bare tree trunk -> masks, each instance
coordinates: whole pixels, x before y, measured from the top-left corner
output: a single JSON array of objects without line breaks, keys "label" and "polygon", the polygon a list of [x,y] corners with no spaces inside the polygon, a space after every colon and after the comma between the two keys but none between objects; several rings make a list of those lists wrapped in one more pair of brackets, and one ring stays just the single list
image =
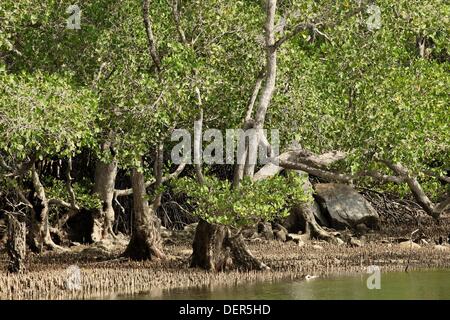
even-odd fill
[{"label": "bare tree trunk", "polygon": [[134,207],[133,224],[133,233],[124,255],[134,260],[146,260],[154,258],[160,259],[164,259],[165,256],[161,247],[160,223],[152,207],[149,206],[146,196],[145,182],[143,173],[136,169],[132,169],[132,176],[133,200]]},{"label": "bare tree trunk", "polygon": [[101,207],[94,212],[93,227],[91,235],[92,241],[96,242],[106,238],[109,236],[114,236],[112,228],[115,218],[115,213],[113,207],[113,202],[117,172],[117,164],[115,160],[109,163],[105,163],[99,160],[96,165],[94,192],[99,198],[101,202]]},{"label": "bare tree trunk", "polygon": [[50,235],[50,227],[48,217],[49,207],[49,203],[46,197],[45,190],[40,180],[35,164],[32,164],[32,183],[33,187],[32,194],[32,198],[30,202],[32,206],[32,213],[30,239],[32,251],[42,252],[44,248],[49,249],[56,249],[60,247],[54,243]]},{"label": "bare tree trunk", "polygon": [[191,260],[191,267],[198,267],[207,270],[217,271],[224,270],[226,267],[229,255],[223,247],[224,240],[226,236],[226,227],[223,226],[213,225],[203,220],[199,221],[195,234],[193,244],[193,252]]},{"label": "bare tree trunk", "polygon": [[334,233],[327,231],[320,226],[316,220],[312,208],[312,204],[307,203],[303,204],[300,204],[292,208],[294,214],[299,215],[305,223],[305,233],[308,233],[311,238],[315,238],[323,240],[330,242],[336,242],[336,238]]},{"label": "bare tree trunk", "polygon": [[[265,8],[266,10],[265,33],[266,59],[266,74],[265,83],[261,95],[258,108],[255,117],[255,128],[258,135],[259,135],[259,130],[263,128],[267,111],[269,107],[275,90],[277,73],[277,48],[275,45],[276,41],[275,36],[275,20],[277,5],[277,0],[266,0]],[[257,157],[258,147],[254,148],[250,148],[247,156],[250,161],[246,165],[245,170],[245,176],[253,177],[255,168],[255,164]],[[257,147],[259,144],[259,136],[257,136],[256,143]]]},{"label": "bare tree trunk", "polygon": [[24,263],[26,252],[26,226],[25,222],[21,222],[15,217],[11,213],[8,216],[8,223],[7,250],[8,255],[10,259],[8,271],[12,273],[18,273],[24,270]]},{"label": "bare tree trunk", "polygon": [[[241,234],[239,233],[235,236],[231,236],[231,232],[228,227],[213,225],[205,221],[200,221],[197,228],[193,245],[193,253],[191,263],[191,267],[199,267],[208,270],[220,270],[226,268],[231,261],[238,269],[253,270],[258,270],[269,269],[266,265],[256,259],[246,247],[245,243]],[[266,113],[271,101],[275,87],[277,63],[277,54],[275,44],[275,35],[274,28],[275,24],[276,0],[266,0],[266,6],[265,39],[267,59],[265,77],[265,82],[255,117],[255,121],[250,120],[253,112],[253,107],[261,87],[263,73],[260,74],[254,89],[245,118],[244,128],[254,127],[258,129],[263,127]],[[249,145],[243,156],[247,158],[244,164],[241,158],[235,169],[233,184],[234,188],[238,188],[243,175],[253,178],[255,166],[254,160],[256,160],[258,149]],[[255,141],[250,141],[259,144],[259,137],[256,137]],[[199,183],[203,183],[202,179],[198,179]]]},{"label": "bare tree trunk", "polygon": [[237,235],[232,236],[228,227],[219,225],[214,225],[209,223],[202,219],[198,225],[196,231],[193,244],[193,252],[191,260],[191,267],[198,267],[206,270],[215,271],[220,271],[234,267],[243,270],[264,270],[269,269],[266,265],[258,260],[247,248],[243,238],[239,232]]}]

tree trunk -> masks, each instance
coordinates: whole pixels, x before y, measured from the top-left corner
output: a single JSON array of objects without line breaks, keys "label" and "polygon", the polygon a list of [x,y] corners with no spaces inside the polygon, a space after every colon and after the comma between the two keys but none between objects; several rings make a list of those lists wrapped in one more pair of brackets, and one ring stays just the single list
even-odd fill
[{"label": "tree trunk", "polygon": [[226,236],[226,227],[217,225],[210,224],[204,220],[200,220],[196,229],[193,244],[193,252],[191,262],[191,267],[198,267],[207,270],[212,270],[217,271],[225,269],[229,255],[223,247],[224,240]]},{"label": "tree trunk", "polygon": [[101,207],[94,212],[93,227],[91,235],[92,241],[95,242],[105,239],[109,236],[114,236],[112,228],[115,218],[115,213],[113,207],[113,202],[115,186],[115,182],[117,174],[117,164],[115,160],[109,163],[105,163],[99,160],[96,165],[94,192],[100,199],[101,203]]},{"label": "tree trunk", "polygon": [[320,226],[316,220],[314,214],[311,204],[307,203],[301,204],[293,208],[295,214],[301,216],[301,220],[305,221],[305,233],[309,233],[310,237],[328,241],[329,242],[336,242],[336,238],[334,233],[327,231]]},{"label": "tree trunk", "polygon": [[160,224],[159,220],[156,215],[154,210],[150,207],[146,198],[146,193],[144,175],[136,169],[132,169],[132,178],[133,198],[134,212],[132,221],[133,223],[133,233],[124,255],[134,260],[146,260],[154,258],[160,259],[164,259],[165,256],[161,247]]},{"label": "tree trunk", "polygon": [[[256,259],[246,247],[245,243],[241,234],[231,236],[231,230],[224,226],[212,225],[205,221],[201,220],[197,227],[193,245],[193,253],[191,263],[191,267],[199,267],[208,270],[222,270],[228,267],[232,263],[236,268],[247,270],[258,270],[269,269],[266,265]],[[265,117],[275,89],[277,69],[277,54],[275,46],[275,34],[274,30],[277,0],[266,0],[265,45],[266,43],[266,67],[265,82],[260,99],[258,109],[255,116],[255,123],[251,125],[257,129],[262,129],[265,121]],[[247,158],[246,162],[242,161],[236,166],[233,183],[234,188],[238,187],[243,175],[253,178],[256,161],[257,157],[259,137],[257,135],[256,141],[249,142],[249,147],[243,156]],[[245,124],[249,124],[253,109],[253,105],[259,92],[262,79],[257,82],[252,99],[246,115]],[[251,143],[256,143],[256,148],[252,148]],[[203,183],[202,179],[198,179],[199,183]]]},{"label": "tree trunk", "polygon": [[276,87],[277,69],[277,49],[275,46],[276,41],[275,36],[275,24],[277,4],[277,0],[266,0],[265,6],[266,11],[265,32],[266,60],[266,72],[265,83],[261,95],[258,108],[255,115],[255,128],[258,134],[256,141],[256,148],[249,148],[247,157],[248,161],[245,166],[245,176],[253,177],[256,163],[254,163],[257,158],[258,148],[260,139],[259,134],[259,130],[263,129],[267,111],[270,105]]},{"label": "tree trunk", "polygon": [[230,229],[224,226],[210,224],[204,220],[200,220],[196,230],[193,245],[193,252],[191,260],[191,267],[197,267],[211,271],[220,271],[231,268],[233,266],[239,269],[246,270],[262,270],[269,269],[265,264],[256,259],[246,247],[244,240],[241,234],[231,236]]},{"label": "tree trunk", "polygon": [[36,252],[42,252],[44,248],[47,249],[56,249],[60,247],[54,243],[50,235],[50,227],[48,218],[49,204],[45,194],[45,190],[40,180],[39,175],[34,164],[32,165],[32,184],[33,188],[30,202],[32,206],[31,233],[30,231],[30,245],[32,250]]},{"label": "tree trunk", "polygon": [[8,269],[9,272],[14,273],[18,273],[24,270],[24,263],[26,252],[26,226],[25,222],[21,222],[15,217],[11,213],[8,216],[8,223],[7,250],[8,255],[10,259]]}]

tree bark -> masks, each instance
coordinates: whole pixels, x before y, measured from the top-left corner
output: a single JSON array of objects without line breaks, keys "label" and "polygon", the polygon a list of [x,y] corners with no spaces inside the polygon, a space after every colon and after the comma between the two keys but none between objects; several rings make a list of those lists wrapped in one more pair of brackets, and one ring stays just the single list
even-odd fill
[{"label": "tree bark", "polygon": [[8,255],[10,259],[8,267],[8,271],[12,273],[18,273],[24,270],[24,262],[26,254],[26,226],[25,222],[21,222],[15,217],[11,213],[8,216],[8,223],[7,250]]},{"label": "tree bark", "polygon": [[313,212],[312,205],[308,203],[300,204],[296,206],[292,209],[294,214],[299,215],[304,222],[305,220],[305,233],[309,234],[310,238],[315,238],[323,240],[330,242],[336,242],[336,237],[337,233],[328,232],[320,226],[316,220]]},{"label": "tree bark", "polygon": [[101,202],[101,207],[94,211],[93,223],[93,227],[91,235],[92,240],[94,243],[114,235],[112,228],[115,218],[115,213],[113,207],[113,203],[115,188],[115,184],[117,173],[117,164],[115,160],[109,163],[105,163],[100,160],[96,163],[94,192],[99,198]]},{"label": "tree bark", "polygon": [[216,271],[225,270],[229,254],[224,250],[223,245],[226,235],[226,230],[225,226],[213,225],[204,220],[200,220],[196,229],[193,244],[193,252],[191,260],[191,267],[198,267],[207,270]]},{"label": "tree bark", "polygon": [[133,223],[133,233],[124,255],[134,260],[149,260],[153,258],[160,259],[166,258],[161,247],[160,224],[159,220],[156,215],[154,209],[150,207],[146,198],[145,182],[143,173],[136,169],[132,169],[132,178],[133,198],[134,212],[132,221]]},{"label": "tree bark", "polygon": [[204,220],[200,220],[197,227],[193,244],[193,252],[191,260],[191,267],[196,267],[211,271],[222,271],[234,267],[243,270],[265,270],[270,268],[258,260],[247,248],[242,235],[239,233],[236,235],[232,236],[229,227],[211,224]]},{"label": "tree bark", "polygon": [[[247,270],[261,270],[269,268],[266,265],[256,259],[246,247],[242,236],[239,232],[236,236],[231,236],[231,232],[228,227],[213,225],[205,221],[200,221],[197,228],[193,245],[193,253],[191,263],[191,267],[199,267],[208,270],[222,270],[227,267],[232,262],[236,268]],[[259,92],[262,81],[258,79],[246,114],[246,118],[244,122],[244,128],[250,124],[257,129],[262,129],[264,124],[266,112],[269,106],[275,89],[277,68],[277,54],[275,46],[275,33],[274,31],[277,0],[266,0],[265,5],[266,12],[265,31],[266,56],[265,77],[265,83],[261,95],[255,117],[255,121],[251,121],[251,116],[253,112],[253,106]],[[243,161],[236,166],[234,176],[233,187],[238,188],[243,175],[253,178],[255,166],[255,161],[257,157],[258,148],[252,148],[250,144],[243,156],[247,158],[244,165]],[[254,142],[258,147],[259,141],[259,137],[257,136]],[[203,183],[202,179],[198,178],[199,183]]]},{"label": "tree bark", "polygon": [[[259,134],[259,130],[262,130],[264,125],[267,111],[269,107],[275,90],[277,73],[277,49],[275,45],[276,41],[275,36],[275,23],[277,4],[277,0],[266,0],[265,42],[266,50],[266,73],[265,83],[261,95],[258,108],[255,115],[255,128]],[[249,160],[244,169],[245,176],[253,177],[255,166],[255,161],[256,163],[259,141],[259,135],[258,135],[255,142],[256,144],[256,148],[250,148],[247,156]]]},{"label": "tree bark", "polygon": [[40,180],[35,164],[33,164],[31,169],[32,171],[32,184],[33,188],[30,202],[32,206],[31,232],[30,233],[30,245],[32,250],[36,252],[42,252],[44,248],[47,249],[56,249],[60,247],[54,243],[50,235],[50,227],[48,218],[49,206],[49,202],[46,197],[45,190]]}]

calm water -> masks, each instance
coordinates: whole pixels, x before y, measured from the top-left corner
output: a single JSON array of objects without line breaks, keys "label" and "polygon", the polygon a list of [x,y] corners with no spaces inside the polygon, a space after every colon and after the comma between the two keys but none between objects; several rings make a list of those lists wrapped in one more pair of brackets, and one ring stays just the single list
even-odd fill
[{"label": "calm water", "polygon": [[381,289],[375,289],[369,290],[366,285],[369,274],[334,276],[313,279],[306,281],[292,281],[261,283],[233,286],[213,287],[206,287],[186,289],[166,290],[129,297],[124,297],[130,299],[247,299],[443,299],[450,300],[450,270],[428,270],[426,271],[418,271],[381,273]]}]

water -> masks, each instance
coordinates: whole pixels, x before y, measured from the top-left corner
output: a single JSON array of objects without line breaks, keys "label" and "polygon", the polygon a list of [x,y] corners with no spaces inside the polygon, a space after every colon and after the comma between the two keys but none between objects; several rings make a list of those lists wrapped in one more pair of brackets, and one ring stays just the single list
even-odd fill
[{"label": "water", "polygon": [[339,299],[366,299],[370,300],[375,299],[400,299],[404,300],[411,299],[440,299],[450,300],[450,270],[426,270],[422,271],[398,272],[381,273],[381,289],[368,290],[367,285],[367,280],[370,274],[347,275],[332,276],[308,280],[296,281],[265,282],[232,286],[204,287],[185,289],[164,290],[127,297],[133,299],[224,299],[228,300],[241,299],[287,299],[291,300],[316,299],[334,300]]}]

